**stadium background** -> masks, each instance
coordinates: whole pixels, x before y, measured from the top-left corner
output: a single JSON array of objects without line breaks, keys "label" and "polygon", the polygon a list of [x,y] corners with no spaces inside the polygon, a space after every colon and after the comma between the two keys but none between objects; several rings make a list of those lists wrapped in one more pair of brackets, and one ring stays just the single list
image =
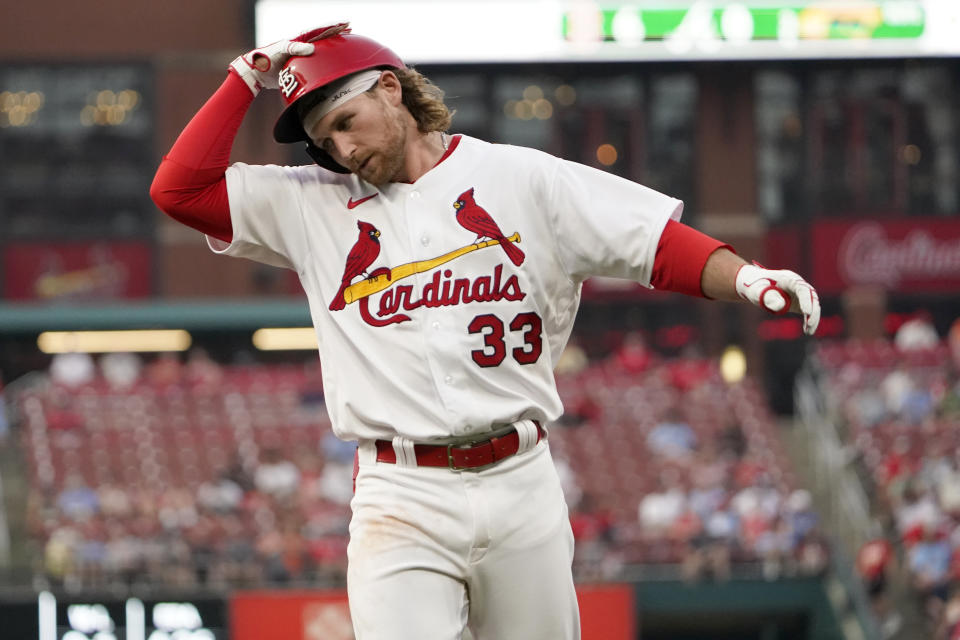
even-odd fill
[{"label": "stadium background", "polygon": [[[230,60],[279,28],[285,36],[320,23],[352,18],[356,31],[380,38],[413,62],[447,91],[457,133],[538,148],[633,179],[685,200],[685,221],[734,245],[741,254],[808,276],[821,294],[825,314],[816,340],[802,339],[798,319],[766,316],[753,308],[681,298],[611,281],[589,281],[562,390],[570,416],[551,433],[580,498],[575,511],[585,638],[949,638],[957,616],[951,573],[933,589],[915,586],[913,531],[903,525],[904,485],[924,481],[936,501],[935,538],[950,541],[956,511],[923,471],[953,449],[956,321],[960,278],[956,29],[960,19],[951,2],[478,2],[105,2],[91,7],[75,3],[7,3],[0,27],[0,354],[0,378],[7,410],[0,443],[4,507],[0,538],[0,616],[10,638],[349,638],[338,566],[342,504],[321,495],[322,509],[293,517],[256,485],[245,493],[241,514],[271,513],[269,523],[252,525],[251,572],[223,561],[216,581],[197,568],[199,527],[161,518],[164,506],[231,530],[197,501],[199,487],[216,465],[236,458],[247,473],[306,444],[332,472],[336,467],[310,349],[262,350],[252,338],[262,328],[308,326],[308,313],[295,278],[278,270],[212,256],[197,234],[163,217],[146,194],[154,169],[184,124],[221,81]],[[734,542],[729,576],[693,567],[707,543],[680,518],[657,531],[636,517],[644,498],[693,477],[691,459],[722,447],[731,422],[745,443],[735,468],[755,467],[732,491],[778,489],[778,523],[806,510],[787,506],[789,497],[812,495],[816,536],[774,553],[743,532]],[[141,351],[142,377],[132,389],[108,385],[99,369],[58,379],[54,331],[164,329],[189,332],[184,351]],[[102,500],[104,487],[154,493],[157,523],[141,532],[163,554],[188,540],[181,574],[174,576],[146,564],[126,573],[111,565],[113,536]],[[304,163],[302,151],[273,144],[269,134],[280,104],[267,96],[254,102],[234,146],[234,161]],[[885,604],[872,601],[857,560],[865,544],[887,537],[897,557]],[[316,516],[336,521],[310,540],[310,572],[268,562],[284,544],[271,537]],[[661,462],[649,435],[660,424],[686,421],[695,427],[697,449]],[[919,397],[927,393],[927,413],[886,407],[881,380],[903,371]],[[98,494],[89,510],[70,511],[60,499],[74,480]],[[242,438],[228,396],[248,404],[247,440]],[[932,326],[940,340],[901,348],[920,325]],[[396,37],[363,29],[379,10]],[[67,349],[89,349],[98,368],[105,356],[67,334]],[[530,45],[533,35],[553,43],[548,55]],[[216,447],[225,459],[207,459],[204,447]]]}]

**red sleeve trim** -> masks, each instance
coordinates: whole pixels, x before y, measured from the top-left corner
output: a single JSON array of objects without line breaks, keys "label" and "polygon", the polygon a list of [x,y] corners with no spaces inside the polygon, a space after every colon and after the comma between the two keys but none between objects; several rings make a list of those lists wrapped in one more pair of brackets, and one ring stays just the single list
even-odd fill
[{"label": "red sleeve trim", "polygon": [[159,208],[179,222],[226,242],[232,242],[232,230],[225,176],[233,143],[242,121],[254,97],[244,81],[231,71],[226,80],[188,123],[159,167],[150,190],[151,197]]},{"label": "red sleeve trim", "polygon": [[688,226],[670,219],[667,223],[662,233],[657,247],[651,283],[657,289],[677,292],[692,296],[705,297],[701,288],[702,272],[708,258],[716,249],[725,248],[733,251],[732,247]]},{"label": "red sleeve trim", "polygon": [[150,193],[151,197],[158,207],[171,217],[181,223],[228,243],[232,242],[232,226],[225,175],[223,168],[197,169],[190,169],[167,157],[161,164],[156,174]]},{"label": "red sleeve trim", "polygon": [[185,166],[195,168],[225,167],[229,164],[230,154],[235,137],[245,115],[254,97],[246,83],[231,69],[226,79],[188,123],[166,156]]}]

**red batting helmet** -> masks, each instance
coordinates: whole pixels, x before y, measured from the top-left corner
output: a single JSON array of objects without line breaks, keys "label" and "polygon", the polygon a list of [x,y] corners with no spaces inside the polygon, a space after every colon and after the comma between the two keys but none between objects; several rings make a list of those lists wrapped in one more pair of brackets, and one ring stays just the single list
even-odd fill
[{"label": "red batting helmet", "polygon": [[[286,106],[274,126],[273,136],[277,142],[286,143],[304,140],[311,142],[302,126],[296,105],[299,100],[311,92],[352,73],[377,68],[405,68],[404,63],[392,50],[368,38],[352,34],[345,24],[323,30],[313,30],[309,35],[322,31],[316,40],[306,39],[313,42],[315,49],[312,55],[291,57],[280,71],[280,93]],[[314,147],[309,152],[319,164],[331,169],[347,172],[323,151]],[[330,164],[320,160],[324,155]],[[321,158],[317,157],[316,153],[322,154]]]}]

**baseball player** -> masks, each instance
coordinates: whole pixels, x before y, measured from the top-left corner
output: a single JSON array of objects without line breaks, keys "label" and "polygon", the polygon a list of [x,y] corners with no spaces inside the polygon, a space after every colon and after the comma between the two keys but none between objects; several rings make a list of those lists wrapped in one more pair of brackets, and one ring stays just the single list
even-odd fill
[{"label": "baseball player", "polygon": [[[546,425],[562,413],[552,371],[571,332],[584,278],[595,275],[629,278],[655,288],[725,300],[742,299],[775,312],[799,311],[807,334],[814,334],[821,314],[815,290],[797,274],[746,263],[726,245],[678,222],[683,203],[636,183],[537,151],[448,134],[451,118],[441,91],[387,48],[338,24],[255,50],[234,59],[225,82],[191,120],[158,169],[150,194],[165,213],[205,234],[212,251],[296,270],[306,293],[319,344],[327,404],[336,435],[359,443],[348,556],[348,594],[356,636],[361,640],[454,640],[468,627],[477,640],[559,640],[579,637],[579,618],[571,570],[573,543],[567,510],[546,441]],[[272,132],[278,142],[304,142],[316,165],[298,167],[227,165],[232,141],[250,103],[264,88],[278,88],[285,107]]]}]

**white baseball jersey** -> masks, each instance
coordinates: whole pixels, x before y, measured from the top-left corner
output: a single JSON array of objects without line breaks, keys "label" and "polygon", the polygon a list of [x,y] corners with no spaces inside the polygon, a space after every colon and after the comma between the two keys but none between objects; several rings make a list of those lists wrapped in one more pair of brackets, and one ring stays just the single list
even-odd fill
[{"label": "white baseball jersey", "polygon": [[668,218],[680,219],[682,202],[614,175],[527,148],[491,144],[462,135],[452,153],[414,183],[392,183],[376,188],[352,174],[338,175],[316,166],[295,167],[232,165],[226,175],[233,230],[232,244],[207,237],[213,251],[296,270],[307,295],[319,345],[327,404],[335,433],[343,439],[391,439],[398,434],[419,443],[479,434],[521,419],[552,421],[563,412],[552,370],[569,337],[578,307],[582,281],[593,274],[627,278],[649,286],[657,243]]}]

